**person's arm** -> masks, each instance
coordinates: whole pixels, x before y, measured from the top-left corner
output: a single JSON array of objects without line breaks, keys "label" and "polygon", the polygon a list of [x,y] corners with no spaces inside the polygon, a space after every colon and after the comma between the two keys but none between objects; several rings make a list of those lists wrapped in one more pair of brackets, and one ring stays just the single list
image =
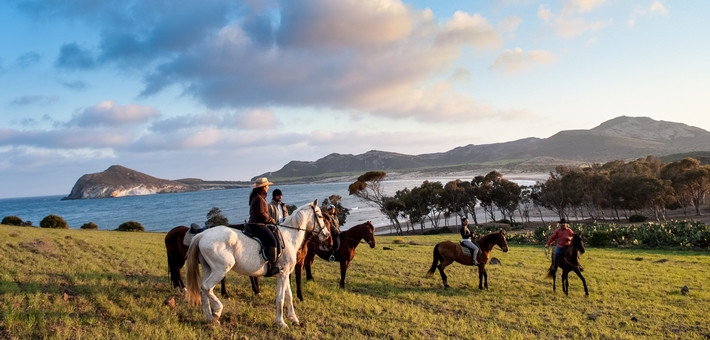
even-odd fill
[{"label": "person's arm", "polygon": [[545,246],[546,247],[548,247],[554,242],[558,235],[559,231],[559,229],[556,229],[550,237],[547,242]]}]

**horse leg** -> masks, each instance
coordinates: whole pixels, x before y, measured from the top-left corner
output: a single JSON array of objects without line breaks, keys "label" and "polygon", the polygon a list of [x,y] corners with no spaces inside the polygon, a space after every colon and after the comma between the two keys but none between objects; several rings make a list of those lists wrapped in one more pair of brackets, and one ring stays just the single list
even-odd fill
[{"label": "horse leg", "polygon": [[344,289],[345,287],[345,278],[348,266],[350,261],[346,261],[345,259],[342,259],[340,263],[340,271],[341,277],[339,285],[341,289]]},{"label": "horse leg", "polygon": [[223,309],[223,305],[216,296],[213,291],[214,287],[221,278],[227,273],[215,270],[214,270],[204,263],[203,262],[204,278],[201,287],[202,305],[207,321],[212,323],[219,324],[219,318]]},{"label": "horse leg", "polygon": [[[288,279],[288,275],[282,272],[277,275],[276,300],[276,318],[275,323],[279,326],[283,328],[288,328],[288,325],[284,322],[283,313],[284,304],[286,301],[285,295],[286,295],[287,286],[289,286]],[[287,312],[289,315],[289,317],[294,316],[295,318],[295,312],[291,310]],[[292,302],[291,307],[292,309]]]},{"label": "horse leg", "polygon": [[168,258],[170,273],[170,278],[174,289],[178,291],[183,292],[185,287],[182,277],[181,269],[185,262],[184,256],[180,253],[178,257],[173,254],[169,254]]},{"label": "horse leg", "polygon": [[311,270],[311,266],[314,260],[315,254],[316,253],[310,252],[309,252],[306,257],[304,263],[305,263],[306,277],[307,280],[314,280]]},{"label": "horse leg", "polygon": [[579,270],[580,269],[575,269],[574,271],[581,280],[582,281],[585,293],[585,296],[587,296],[589,295],[587,286],[585,278],[583,276]]},{"label": "horse leg", "polygon": [[284,295],[285,300],[286,310],[286,317],[290,320],[296,325],[300,325],[300,321],[296,315],[294,307],[293,302],[292,290],[290,284],[290,279],[288,279],[285,285],[286,289],[285,296]]},{"label": "horse leg", "polygon": [[449,286],[447,282],[447,276],[444,271],[445,267],[452,263],[450,260],[445,260],[443,258],[441,262],[437,267],[439,270],[445,288],[449,288]]},{"label": "horse leg", "polygon": [[294,269],[296,282],[297,292],[297,296],[300,301],[304,301],[302,293],[302,289],[301,287],[302,283],[301,278],[302,280],[302,273],[305,263],[305,259],[303,262],[297,263]]},{"label": "horse leg", "polygon": [[565,270],[563,270],[562,277],[562,284],[563,292],[566,294],[564,295],[568,295],[568,277],[569,271]]},{"label": "horse leg", "polygon": [[487,278],[487,272],[484,266],[479,266],[479,290],[482,290],[484,287],[484,285],[486,289],[488,289]]},{"label": "horse leg", "polygon": [[227,298],[229,297],[227,293],[225,283],[226,279],[226,275],[221,281],[221,294],[223,298]]},{"label": "horse leg", "polygon": [[252,290],[253,291],[255,296],[260,296],[260,289],[259,284],[258,277],[256,277],[250,276],[250,279]]}]

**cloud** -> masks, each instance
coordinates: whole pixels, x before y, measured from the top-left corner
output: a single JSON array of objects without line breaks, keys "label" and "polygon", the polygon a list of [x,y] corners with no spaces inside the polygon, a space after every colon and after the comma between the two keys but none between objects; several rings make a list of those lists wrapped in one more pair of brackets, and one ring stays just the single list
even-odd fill
[{"label": "cloud", "polygon": [[648,9],[637,6],[631,14],[627,21],[627,25],[632,28],[634,27],[637,20],[641,17],[645,17],[654,15],[667,16],[668,12],[664,5],[659,1],[654,1]]},{"label": "cloud", "polygon": [[526,53],[520,48],[516,48],[512,50],[507,50],[497,57],[496,59],[490,67],[492,69],[502,70],[507,73],[512,73],[526,71],[538,64],[550,64],[556,62],[556,57],[550,52],[542,50],[534,50]]},{"label": "cloud", "polygon": [[13,99],[10,104],[17,106],[24,106],[36,104],[39,105],[49,105],[57,102],[60,99],[56,96],[32,95],[26,95]]},{"label": "cloud", "polygon": [[95,63],[92,55],[90,51],[82,48],[77,43],[70,43],[62,46],[60,50],[60,54],[55,63],[56,67],[69,70],[75,70],[90,69],[94,67]]},{"label": "cloud", "polygon": [[587,12],[592,10],[602,5],[607,0],[566,0],[564,4],[563,12],[567,11],[578,12]]},{"label": "cloud", "polygon": [[105,101],[86,109],[79,113],[74,115],[72,119],[67,124],[67,126],[89,127],[98,126],[113,126],[130,125],[146,123],[151,119],[158,117],[158,111],[151,107],[146,107],[134,104],[120,106],[113,101]]},{"label": "cloud", "polygon": [[554,30],[556,35],[563,38],[573,38],[589,32],[601,30],[611,24],[613,19],[590,21],[581,16],[577,15],[577,12],[582,12],[590,10],[604,1],[569,1],[565,3],[565,7],[560,15],[556,15],[549,9],[542,5],[539,6],[537,16],[546,24],[551,26]]}]

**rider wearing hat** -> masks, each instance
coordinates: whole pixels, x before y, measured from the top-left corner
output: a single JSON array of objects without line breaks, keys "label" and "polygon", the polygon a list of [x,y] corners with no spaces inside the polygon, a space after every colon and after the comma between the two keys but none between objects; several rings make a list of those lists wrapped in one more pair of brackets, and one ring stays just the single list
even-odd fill
[{"label": "rider wearing hat", "polygon": [[565,247],[571,244],[574,233],[569,227],[567,221],[562,217],[558,223],[559,228],[555,230],[546,243],[545,248],[549,248],[550,245],[556,241],[557,243],[553,253],[552,264],[549,270],[554,270],[559,264],[559,259],[563,253]]},{"label": "rider wearing hat", "polygon": [[267,177],[261,177],[256,180],[252,187],[253,188],[249,198],[250,204],[248,226],[251,232],[255,234],[262,243],[268,262],[268,266],[266,276],[272,276],[277,274],[282,270],[276,265],[277,257],[276,239],[271,231],[266,224],[275,224],[278,222],[269,215],[266,199],[269,186],[274,183],[268,181]]}]

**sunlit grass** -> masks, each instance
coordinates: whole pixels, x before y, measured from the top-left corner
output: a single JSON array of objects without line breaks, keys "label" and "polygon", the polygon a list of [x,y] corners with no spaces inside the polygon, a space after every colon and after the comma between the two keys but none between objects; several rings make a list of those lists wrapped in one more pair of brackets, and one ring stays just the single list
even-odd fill
[{"label": "sunlit grass", "polygon": [[[61,230],[0,226],[0,338],[93,339],[174,339],[235,338],[354,339],[377,338],[403,339],[484,338],[526,339],[531,338],[675,338],[704,339],[710,335],[705,306],[710,305],[710,257],[707,252],[651,250],[588,249],[582,260],[591,295],[585,298],[580,279],[570,275],[570,296],[563,295],[558,278],[558,292],[552,292],[551,280],[545,278],[548,259],[540,246],[511,245],[508,254],[494,248],[492,255],[501,261],[501,265],[487,265],[490,290],[479,291],[476,268],[454,264],[446,268],[451,288],[444,289],[438,272],[432,277],[424,276],[431,265],[433,246],[440,241],[458,239],[455,234],[424,236],[378,236],[376,249],[361,244],[348,271],[345,290],[339,288],[339,265],[317,259],[312,270],[316,280],[304,283],[304,302],[295,300],[295,309],[303,325],[280,330],[274,326],[275,279],[262,279],[262,297],[253,297],[247,277],[228,274],[228,288],[231,298],[222,300],[225,305],[221,327],[207,325],[201,309],[187,304],[182,296],[175,295],[170,284],[162,233],[131,233],[107,231]],[[164,304],[170,296],[175,298],[175,308]],[[689,295],[680,293],[683,286],[689,286]]]}]

